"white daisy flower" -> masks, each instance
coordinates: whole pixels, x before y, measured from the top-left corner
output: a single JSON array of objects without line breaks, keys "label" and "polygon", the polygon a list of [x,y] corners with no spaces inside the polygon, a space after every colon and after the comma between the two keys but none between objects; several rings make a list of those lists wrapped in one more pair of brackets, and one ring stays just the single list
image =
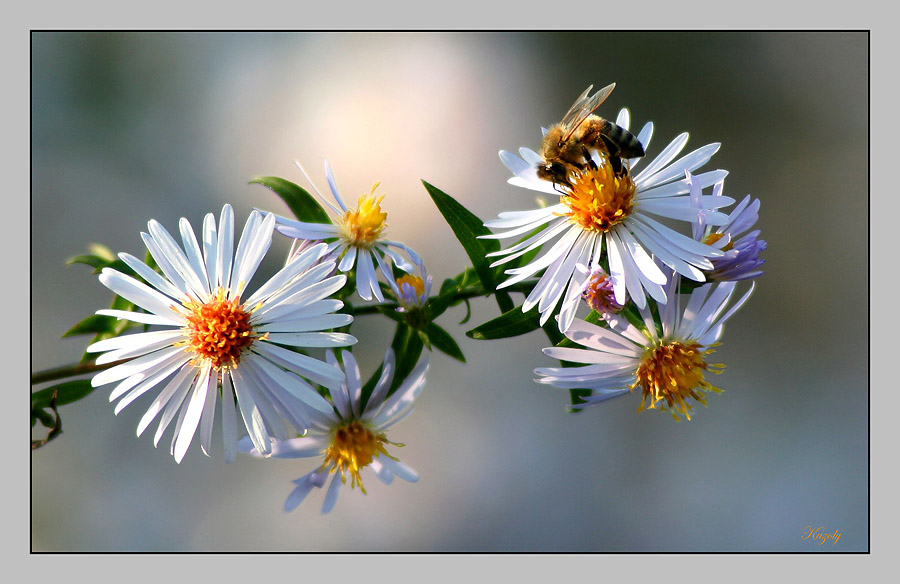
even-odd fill
[{"label": "white daisy flower", "polygon": [[339,368],[291,349],[347,346],[357,343],[352,335],[325,331],[351,324],[352,316],[334,313],[344,304],[328,297],[344,285],[346,276],[331,276],[335,261],[318,262],[328,249],[325,243],[310,247],[245,299],[244,292],[271,244],[275,215],[252,211],[233,253],[234,220],[231,205],[224,205],[218,227],[211,213],[204,218],[201,245],[186,218],[179,225],[184,251],[160,223],[151,220],[142,238],[162,275],[134,256],[124,253],[118,256],[147,283],[106,267],[99,280],[116,293],[147,312],[100,310],[96,313],[167,328],[111,338],[92,344],[87,351],[102,352],[97,364],[128,360],[92,377],[93,387],[118,382],[109,399],[121,398],[115,409],[116,414],[150,389],[162,387],[136,429],[138,436],[161,414],[153,445],[178,415],[170,452],[181,462],[199,426],[201,450],[209,456],[217,400],[220,395],[225,461],[234,461],[238,440],[235,402],[252,441],[262,450],[269,449],[270,437],[287,438],[286,420],[297,430],[309,427],[311,410],[330,411],[331,406],[306,380],[331,388],[339,387],[344,376]]},{"label": "white daisy flower", "polygon": [[[333,473],[321,512],[327,513],[333,508],[341,488],[349,475],[352,489],[357,486],[366,494],[360,471],[367,467],[386,485],[390,485],[395,476],[410,482],[417,482],[418,476],[416,472],[387,452],[387,446],[404,446],[387,439],[385,431],[411,413],[413,401],[424,387],[428,358],[421,361],[391,396],[386,397],[395,373],[395,358],[392,350],[388,349],[383,364],[381,376],[366,403],[362,404],[362,381],[357,363],[350,351],[342,351],[342,357],[347,375],[346,382],[337,390],[331,392],[334,409],[327,413],[314,412],[312,425],[307,435],[274,444],[269,455],[263,454],[247,440],[241,441],[241,452],[248,452],[258,457],[267,456],[278,458],[323,458],[322,463],[314,470],[294,481],[296,486],[285,502],[285,511],[294,510],[314,488],[324,488],[329,476]],[[335,357],[329,351],[329,362],[337,364]]]},{"label": "white daisy flower", "polygon": [[579,408],[588,407],[641,388],[642,398],[638,412],[645,408],[669,411],[677,421],[680,415],[690,420],[692,401],[705,405],[704,391],[722,392],[703,377],[706,372],[720,373],[725,365],[707,363],[707,356],[712,353],[722,335],[724,323],[744,304],[753,292],[753,287],[723,315],[735,289],[736,282],[709,284],[694,289],[682,311],[676,290],[680,279],[676,274],[668,285],[667,293],[675,298],[667,304],[659,306],[659,323],[655,323],[650,308],[639,309],[645,324],[640,327],[632,325],[621,315],[609,314],[605,316],[609,329],[576,319],[565,333],[568,338],[585,348],[561,347],[544,348],[544,353],[557,360],[585,364],[578,367],[542,367],[535,370],[538,382],[568,389],[582,388],[593,390],[584,403],[572,407]]},{"label": "white daisy flower", "polygon": [[387,214],[381,211],[380,203],[384,195],[376,197],[375,192],[380,183],[374,185],[370,194],[360,195],[356,209],[348,208],[338,191],[330,165],[326,158],[325,163],[326,177],[337,207],[322,196],[300,164],[298,166],[315,193],[337,217],[337,224],[305,223],[281,217],[276,217],[276,230],[289,237],[305,240],[323,240],[337,243],[333,252],[339,257],[338,271],[347,272],[355,268],[357,292],[365,301],[375,298],[379,301],[385,300],[378,282],[376,266],[385,272],[385,255],[401,269],[411,274],[414,265],[403,258],[397,250],[403,251],[415,263],[421,263],[419,256],[404,244],[383,238]]},{"label": "white daisy flower", "polygon": [[[561,331],[571,323],[585,282],[583,277],[573,276],[576,265],[581,264],[593,270],[601,267],[612,276],[616,303],[624,304],[628,295],[638,307],[645,307],[647,294],[659,303],[665,303],[666,276],[653,259],[657,258],[683,276],[704,282],[703,270],[712,269],[710,258],[722,256],[722,252],[671,229],[653,217],[690,222],[702,214],[707,224],[722,225],[728,216],[715,210],[733,203],[729,197],[704,195],[700,198],[701,210],[693,206],[685,174],[703,166],[719,148],[719,143],[709,144],[675,160],[687,142],[688,134],[682,133],[648,164],[641,157],[624,161],[630,171],[616,176],[606,154],[598,151],[592,152],[594,165],[569,177],[571,185],[560,185],[538,178],[535,166],[544,160],[539,154],[527,148],[520,149],[521,158],[506,151],[500,151],[501,160],[516,175],[508,180],[510,184],[558,196],[562,193],[558,204],[533,210],[501,213],[498,219],[484,223],[488,227],[503,232],[483,237],[502,239],[531,235],[519,243],[489,255],[503,257],[491,266],[504,264],[558,239],[546,252],[526,265],[505,271],[511,276],[500,288],[512,285],[545,271],[522,305],[524,313],[537,305],[543,325],[561,300],[566,317],[558,320]],[[727,171],[716,170],[693,177],[703,189],[723,179]],[[647,123],[636,137],[647,151],[653,131],[653,123]],[[628,130],[630,121],[628,110],[622,109],[615,123]],[[647,167],[634,174],[642,163]]]},{"label": "white daisy flower", "polygon": [[[758,230],[748,231],[757,223],[760,201],[747,195],[728,215],[728,221],[714,230],[705,223],[704,217],[698,217],[693,226],[693,238],[708,244],[723,252],[722,257],[712,258],[713,269],[704,273],[710,281],[736,281],[756,278],[764,273],[758,269],[765,262],[759,256],[767,247],[766,241],[757,239],[761,232]],[[699,185],[691,184],[691,196],[697,207],[701,196]],[[712,196],[722,196],[723,180],[714,184]],[[688,174],[689,181],[693,178]]]}]

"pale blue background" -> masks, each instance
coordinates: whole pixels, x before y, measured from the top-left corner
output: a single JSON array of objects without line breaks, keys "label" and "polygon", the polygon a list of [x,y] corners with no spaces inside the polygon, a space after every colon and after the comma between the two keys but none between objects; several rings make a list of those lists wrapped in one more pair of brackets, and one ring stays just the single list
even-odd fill
[{"label": "pale blue background", "polygon": [[[482,218],[535,205],[532,193],[508,185],[497,150],[539,145],[540,126],[553,123],[588,84],[619,83],[602,114],[629,106],[636,126],[651,118],[657,126],[650,156],[681,131],[691,131],[689,149],[720,140],[724,146],[707,167],[729,169],[725,192],[739,198],[748,192],[762,199],[760,226],[770,249],[756,296],[730,323],[716,358],[728,367],[715,381],[727,390],[686,424],[653,412],[636,415],[637,395],[576,415],[565,414],[566,393],[533,383],[532,368],[553,363],[539,352],[547,341],[537,333],[509,341],[479,342],[465,338],[459,308],[439,320],[457,338],[470,363],[464,367],[439,353],[415,413],[392,431],[389,438],[407,444],[398,455],[420,473],[420,483],[385,486],[370,477],[367,496],[346,489],[331,515],[319,515],[323,493],[315,493],[291,515],[281,511],[293,479],[313,468],[310,461],[222,461],[219,443],[211,460],[194,445],[180,466],[168,455],[168,439],[154,450],[151,431],[140,439],[133,434],[149,398],[114,416],[106,388],[62,410],[65,435],[31,456],[31,544],[33,551],[863,551],[868,549],[868,89],[867,36],[862,33],[649,33],[127,34],[36,33],[32,38],[32,371],[76,361],[84,348],[83,339],[58,339],[71,325],[109,302],[110,295],[83,266],[63,268],[64,260],[94,242],[142,255],[139,233],[153,217],[173,231],[182,215],[198,226],[204,214],[232,202],[242,223],[252,206],[285,212],[280,202],[248,178],[267,174],[302,181],[292,162],[300,159],[322,188],[321,159],[330,157],[341,190],[352,200],[381,180],[391,235],[420,251],[438,281],[461,271],[467,260],[418,181],[422,178],[450,193]],[[389,341],[386,322],[372,318],[356,325],[361,363],[371,371]],[[801,540],[806,525],[843,533],[836,547]],[[475,301],[472,324],[495,316],[493,301]],[[282,257],[276,252],[262,270],[272,274]]]}]

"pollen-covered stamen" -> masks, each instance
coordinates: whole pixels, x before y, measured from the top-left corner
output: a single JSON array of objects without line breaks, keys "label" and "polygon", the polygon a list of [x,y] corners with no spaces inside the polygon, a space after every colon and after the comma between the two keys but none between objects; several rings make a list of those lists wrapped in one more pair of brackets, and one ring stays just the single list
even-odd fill
[{"label": "pollen-covered stamen", "polygon": [[670,411],[677,422],[679,413],[689,420],[692,407],[688,400],[691,399],[706,406],[704,392],[713,391],[720,394],[722,389],[715,387],[704,379],[704,370],[717,374],[722,372],[723,364],[706,364],[705,356],[713,352],[712,347],[704,350],[698,342],[671,342],[648,349],[636,374],[636,381],[631,387],[632,391],[639,386],[642,388],[642,400],[638,410],[659,408]]},{"label": "pollen-covered stamen", "polygon": [[361,195],[358,200],[358,207],[347,211],[341,219],[340,228],[342,237],[353,246],[366,248],[372,246],[379,238],[386,225],[387,214],[381,211],[380,204],[385,195],[376,197],[374,193],[380,183],[376,183],[373,187],[371,193],[367,195]]},{"label": "pollen-covered stamen", "polygon": [[194,353],[196,362],[208,361],[214,369],[233,368],[237,366],[243,351],[251,345],[257,337],[253,335],[253,328],[250,322],[251,312],[244,309],[239,298],[229,299],[224,289],[218,288],[207,303],[192,302],[185,304],[187,325],[183,329],[187,339],[181,343],[186,346],[186,350]]},{"label": "pollen-covered stamen", "polygon": [[628,171],[616,176],[606,156],[602,154],[600,164],[591,166],[570,176],[571,187],[561,201],[571,209],[567,214],[571,221],[588,231],[606,232],[629,216],[633,209],[634,195],[636,188]]},{"label": "pollen-covered stamen", "polygon": [[590,276],[582,295],[585,301],[591,309],[603,314],[614,314],[619,312],[624,307],[616,301],[614,292],[613,283],[609,276],[601,270],[597,268]]},{"label": "pollen-covered stamen", "polygon": [[346,483],[346,472],[351,475],[351,488],[358,486],[362,492],[366,493],[360,475],[360,470],[368,465],[382,454],[391,459],[398,460],[385,451],[385,445],[404,446],[400,444],[388,441],[383,433],[375,433],[359,420],[353,420],[333,430],[330,444],[325,452],[325,458],[322,467],[330,472],[340,472],[342,482]]}]

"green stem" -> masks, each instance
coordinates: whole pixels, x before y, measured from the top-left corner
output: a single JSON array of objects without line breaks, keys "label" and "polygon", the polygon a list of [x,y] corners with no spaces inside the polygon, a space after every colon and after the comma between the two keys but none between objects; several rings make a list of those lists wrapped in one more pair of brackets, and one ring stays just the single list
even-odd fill
[{"label": "green stem", "polygon": [[127,361],[127,359],[121,360],[99,365],[94,361],[81,362],[76,364],[57,367],[36,372],[31,375],[31,385],[34,385],[46,382],[85,374],[98,372],[110,368]]}]

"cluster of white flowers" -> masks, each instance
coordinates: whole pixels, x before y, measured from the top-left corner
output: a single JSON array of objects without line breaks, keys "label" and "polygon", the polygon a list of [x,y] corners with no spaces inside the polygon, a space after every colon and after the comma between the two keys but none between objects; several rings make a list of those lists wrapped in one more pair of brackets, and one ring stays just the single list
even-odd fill
[{"label": "cluster of white flowers", "polygon": [[[100,274],[100,282],[134,306],[136,310],[101,310],[97,313],[145,325],[143,332],[103,338],[87,348],[101,354],[95,363],[110,366],[92,378],[93,387],[116,383],[109,397],[117,413],[153,389],[156,395],[137,427],[138,436],[157,419],[154,446],[175,420],[170,452],[180,464],[199,430],[200,449],[209,457],[218,407],[225,461],[234,462],[238,451],[265,458],[319,457],[320,464],[298,479],[284,506],[292,511],[315,488],[329,484],[322,511],[330,512],[346,479],[364,493],[361,471],[367,467],[386,485],[396,477],[415,483],[418,475],[387,450],[403,445],[389,441],[385,431],[407,415],[425,383],[428,359],[402,357],[389,348],[377,373],[365,384],[350,348],[358,340],[348,332],[354,316],[340,311],[354,291],[364,301],[391,302],[399,314],[389,313],[427,337],[436,306],[428,303],[433,283],[420,256],[404,244],[386,238],[386,217],[376,185],[352,208],[343,201],[327,159],[324,173],[334,202],[323,196],[300,166],[313,192],[333,217],[326,223],[302,222],[258,210],[251,212],[234,250],[234,213],[230,205],[204,218],[200,241],[186,218],[179,223],[181,245],[155,220],[141,236],[153,261],[146,263],[124,252],[118,256],[135,276],[107,267]],[[641,389],[639,409],[660,409],[690,420],[693,404],[705,404],[707,391],[721,392],[705,378],[725,366],[706,362],[722,336],[724,323],[749,299],[754,287],[732,303],[738,281],[759,277],[765,243],[754,228],[760,204],[746,196],[729,215],[721,210],[736,202],[723,194],[724,170],[694,173],[712,158],[720,144],[709,144],[679,157],[689,137],[683,132],[653,158],[638,156],[622,160],[600,141],[583,145],[584,161],[560,175],[541,154],[523,147],[519,156],[501,150],[500,158],[514,174],[509,183],[558,198],[546,208],[502,213],[484,226],[498,231],[482,238],[513,239],[513,245],[492,253],[491,267],[514,262],[499,289],[516,285],[525,292],[521,312],[537,309],[541,326],[554,317],[566,340],[544,350],[545,355],[575,366],[536,368],[537,381],[573,391],[571,407],[580,409]],[[295,241],[284,267],[248,295],[248,285],[270,248],[275,231]],[[634,136],[643,154],[650,146],[654,124],[648,123]],[[630,114],[623,108],[615,123],[627,132]],[[689,223],[690,235],[665,224]],[[456,299],[444,297],[439,304],[443,309]]]},{"label": "cluster of white flowers", "polygon": [[[179,223],[182,248],[162,225],[152,219],[142,238],[159,271],[126,252],[118,255],[144,282],[111,268],[104,268],[99,280],[119,296],[133,303],[139,310],[101,310],[97,313],[161,329],[109,338],[89,345],[89,352],[101,352],[97,364],[118,363],[93,377],[93,387],[116,383],[109,400],[119,399],[115,414],[155,387],[156,396],[137,427],[138,436],[159,417],[154,446],[177,417],[170,453],[181,463],[199,428],[201,450],[209,457],[218,402],[226,462],[233,462],[239,450],[265,457],[323,456],[322,465],[305,477],[287,504],[292,509],[313,485],[321,486],[330,473],[335,475],[322,512],[331,510],[339,486],[350,476],[352,485],[362,487],[359,470],[367,466],[387,485],[395,475],[414,482],[417,474],[387,452],[385,430],[411,411],[412,402],[424,386],[427,357],[389,394],[395,371],[395,356],[390,348],[381,367],[381,378],[364,403],[359,370],[351,352],[343,349],[340,362],[331,349],[354,345],[358,339],[340,330],[350,326],[354,317],[340,312],[345,302],[333,296],[347,284],[348,273],[355,276],[357,293],[365,300],[384,300],[377,273],[384,275],[401,311],[423,306],[432,285],[420,257],[406,245],[383,239],[386,215],[373,195],[362,195],[357,209],[348,209],[337,191],[331,169],[326,160],[326,177],[339,207],[330,206],[338,215],[334,224],[301,223],[259,211],[252,211],[234,251],[234,215],[231,205],[223,207],[218,226],[212,213],[204,218],[200,243],[186,218]],[[247,286],[269,249],[276,231],[296,239],[285,266],[248,296]],[[419,272],[393,279],[391,264],[405,272]],[[309,353],[316,349],[326,349],[324,360]],[[243,428],[239,432],[238,411]]]}]

